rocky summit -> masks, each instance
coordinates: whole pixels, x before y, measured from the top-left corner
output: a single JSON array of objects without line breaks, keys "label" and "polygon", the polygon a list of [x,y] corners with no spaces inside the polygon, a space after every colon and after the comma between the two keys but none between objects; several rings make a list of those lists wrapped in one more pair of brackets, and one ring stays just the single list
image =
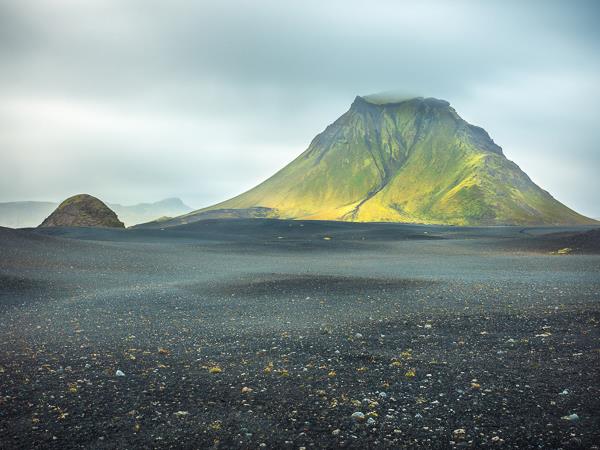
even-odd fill
[{"label": "rocky summit", "polygon": [[90,195],[84,194],[80,194],[69,198],[62,202],[38,227],[101,227],[124,228],[124,224],[120,221],[115,213],[99,199]]},{"label": "rocky summit", "polygon": [[402,222],[461,225],[568,225],[598,223],[568,208],[534,183],[516,164],[505,157],[501,148],[490,137],[486,131],[463,120],[447,101],[422,97],[402,100],[357,96],[348,111],[313,139],[306,151],[266,181],[241,195],[213,206],[161,223],[161,227],[217,217],[224,211],[223,217],[266,217],[288,219],[334,220],[368,222]]}]

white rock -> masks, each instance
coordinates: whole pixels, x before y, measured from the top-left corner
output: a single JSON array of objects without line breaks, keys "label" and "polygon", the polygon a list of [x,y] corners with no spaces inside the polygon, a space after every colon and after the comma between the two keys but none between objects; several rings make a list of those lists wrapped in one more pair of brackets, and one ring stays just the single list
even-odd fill
[{"label": "white rock", "polygon": [[363,421],[365,418],[365,414],[359,411],[355,412],[350,416],[355,420],[358,421]]},{"label": "white rock", "polygon": [[117,370],[115,374],[118,377],[125,377],[125,373],[120,370]]},{"label": "white rock", "polygon": [[455,429],[453,432],[453,438],[457,440],[464,439],[466,436],[466,430],[463,428],[459,428],[461,429]]},{"label": "white rock", "polygon": [[579,420],[579,416],[576,414],[575,413],[565,416],[563,416],[562,419],[567,420],[572,422],[577,421]]}]

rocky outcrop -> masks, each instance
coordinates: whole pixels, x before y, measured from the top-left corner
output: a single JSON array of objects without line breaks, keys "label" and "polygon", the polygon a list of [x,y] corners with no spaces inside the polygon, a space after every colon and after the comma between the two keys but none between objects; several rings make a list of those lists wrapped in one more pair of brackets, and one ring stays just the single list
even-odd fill
[{"label": "rocky outcrop", "polygon": [[84,194],[80,194],[69,198],[62,202],[50,216],[48,216],[38,227],[103,227],[124,228],[124,224],[118,218],[114,211],[113,211],[100,200],[90,195]]}]

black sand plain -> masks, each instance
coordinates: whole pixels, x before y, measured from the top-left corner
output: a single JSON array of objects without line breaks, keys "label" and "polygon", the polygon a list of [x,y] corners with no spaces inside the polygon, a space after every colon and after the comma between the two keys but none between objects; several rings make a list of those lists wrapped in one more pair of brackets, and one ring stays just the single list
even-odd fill
[{"label": "black sand plain", "polygon": [[[169,229],[86,229],[0,230],[0,448],[376,448],[598,448],[600,437],[600,236],[587,228],[566,229],[507,227],[478,228],[260,220],[211,220]],[[569,246],[569,254],[555,253]]]}]

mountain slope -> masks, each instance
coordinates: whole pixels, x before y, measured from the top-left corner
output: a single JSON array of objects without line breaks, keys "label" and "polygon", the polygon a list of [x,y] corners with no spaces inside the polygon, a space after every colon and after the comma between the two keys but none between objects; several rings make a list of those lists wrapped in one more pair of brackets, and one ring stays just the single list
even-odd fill
[{"label": "mountain slope", "polygon": [[251,215],[258,209],[263,216],[296,219],[320,219],[354,221],[395,221],[465,225],[532,224],[583,224],[595,222],[569,209],[539,187],[514,163],[505,158],[500,147],[494,143],[485,130],[465,122],[446,101],[429,98],[417,98],[390,103],[365,97],[357,97],[348,111],[314,138],[306,151],[269,179],[247,192],[221,203],[161,224],[166,226],[214,217],[221,211],[239,210]]}]

